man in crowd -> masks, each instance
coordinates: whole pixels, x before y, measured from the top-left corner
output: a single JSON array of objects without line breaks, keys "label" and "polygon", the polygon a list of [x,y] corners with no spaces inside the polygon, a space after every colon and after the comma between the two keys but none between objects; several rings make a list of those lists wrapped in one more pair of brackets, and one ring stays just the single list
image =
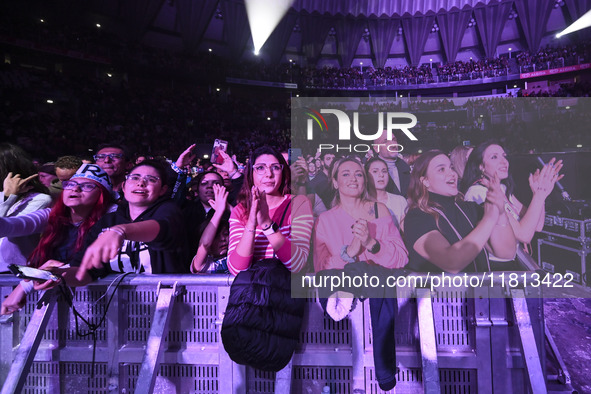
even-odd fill
[{"label": "man in crowd", "polygon": [[75,156],[63,156],[58,158],[54,165],[55,167],[55,173],[58,179],[62,182],[68,180],[73,176],[83,163],[81,159]]},{"label": "man in crowd", "polygon": [[123,183],[124,183],[126,174],[132,166],[131,157],[126,148],[121,145],[115,144],[103,144],[98,147],[97,152],[94,156],[97,165],[103,169],[110,177],[113,187],[113,191],[121,196]]},{"label": "man in crowd", "polygon": [[373,145],[374,152],[382,159],[386,162],[388,169],[390,179],[385,191],[406,197],[410,179],[410,166],[400,158],[399,153],[401,146],[398,145],[396,137],[392,134],[392,140],[388,140],[386,131],[384,131],[381,136],[376,139]]},{"label": "man in crowd", "polygon": [[309,183],[309,187],[308,194],[316,194],[320,197],[327,208],[330,208],[333,197],[332,184],[329,180],[331,175],[330,173],[335,156],[333,153],[323,152],[320,157],[322,164],[322,170],[316,169],[317,172],[315,176]]}]

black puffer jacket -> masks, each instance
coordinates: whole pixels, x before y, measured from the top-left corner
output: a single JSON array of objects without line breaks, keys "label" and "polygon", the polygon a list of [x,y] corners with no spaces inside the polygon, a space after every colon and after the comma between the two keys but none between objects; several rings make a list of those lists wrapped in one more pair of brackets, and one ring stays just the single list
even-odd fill
[{"label": "black puffer jacket", "polygon": [[255,263],[249,270],[240,272],[233,282],[228,304],[223,322],[221,334],[224,348],[234,362],[267,371],[279,371],[288,364],[297,344],[302,323],[306,299],[292,299],[290,290],[291,282],[291,274],[278,259],[266,259]]}]

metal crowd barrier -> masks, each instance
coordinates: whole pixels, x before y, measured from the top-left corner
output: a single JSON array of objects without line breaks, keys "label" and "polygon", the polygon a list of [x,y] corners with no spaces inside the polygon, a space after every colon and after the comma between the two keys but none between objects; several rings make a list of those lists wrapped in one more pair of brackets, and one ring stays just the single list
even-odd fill
[{"label": "metal crowd barrier", "polygon": [[[57,294],[47,292],[43,303],[38,303],[40,294],[32,294],[25,308],[0,324],[0,378],[3,393],[197,393],[201,394],[226,393],[382,393],[375,378],[371,326],[367,302],[360,302],[348,318],[337,323],[326,315],[313,297],[309,297],[299,344],[290,365],[276,374],[234,364],[223,349],[219,332],[230,289],[231,278],[225,275],[131,275],[123,279],[106,313],[106,322],[97,330],[95,362],[93,366],[92,337],[77,337],[74,317],[66,303],[57,301]],[[524,290],[511,290],[513,297],[505,298],[506,288],[468,288],[440,291],[415,289],[412,295],[399,292],[399,314],[396,320],[397,361],[399,369],[396,388],[389,393],[547,393],[542,299],[522,298]],[[73,303],[83,316],[95,324],[106,309],[108,299],[104,295],[113,276],[76,290]],[[0,297],[5,298],[18,280],[0,274]]]}]

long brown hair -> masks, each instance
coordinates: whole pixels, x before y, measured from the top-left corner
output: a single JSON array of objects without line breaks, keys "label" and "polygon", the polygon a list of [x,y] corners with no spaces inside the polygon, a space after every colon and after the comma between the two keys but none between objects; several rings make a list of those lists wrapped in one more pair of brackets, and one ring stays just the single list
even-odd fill
[{"label": "long brown hair", "polygon": [[245,169],[244,180],[240,191],[237,197],[237,203],[242,204],[245,208],[244,215],[248,218],[252,202],[252,194],[251,190],[254,185],[253,176],[253,167],[257,158],[266,154],[274,156],[282,167],[282,179],[278,191],[284,196],[291,193],[291,171],[289,166],[280,152],[273,148],[265,145],[254,150],[251,154]]},{"label": "long brown hair", "polygon": [[[408,200],[408,212],[412,209],[416,208],[434,217],[438,226],[440,215],[436,210],[442,209],[440,205],[435,202],[430,200],[429,195],[429,191],[421,179],[426,176],[427,170],[431,161],[436,157],[440,155],[443,155],[447,157],[443,151],[439,150],[431,150],[420,155],[415,162],[411,173],[409,187],[407,192]],[[456,200],[462,198],[461,192],[457,194]]]}]

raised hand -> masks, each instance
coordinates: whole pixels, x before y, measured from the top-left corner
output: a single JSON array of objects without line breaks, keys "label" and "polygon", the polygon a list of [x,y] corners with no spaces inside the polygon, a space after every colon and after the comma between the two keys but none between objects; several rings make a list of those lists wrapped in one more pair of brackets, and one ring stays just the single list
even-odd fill
[{"label": "raised hand", "polygon": [[180,154],[175,164],[178,168],[183,168],[189,165],[195,159],[196,155],[195,151],[194,153],[195,144],[193,144],[190,146],[184,151]]},{"label": "raised hand", "polygon": [[211,207],[216,212],[220,210],[222,211],[226,210],[228,193],[225,187],[220,185],[213,184],[214,199],[210,199],[208,202]]},{"label": "raised hand", "polygon": [[307,164],[304,158],[300,156],[294,164],[290,167],[291,171],[291,177],[294,182],[299,183],[305,183],[308,175]]},{"label": "raised hand", "polygon": [[226,172],[230,175],[233,175],[237,170],[236,165],[232,159],[225,151],[221,150],[218,152],[223,159],[223,163],[222,164],[218,164],[212,163],[212,164],[215,168]]},{"label": "raised hand", "polygon": [[12,194],[17,195],[27,192],[32,189],[32,186],[27,184],[34,178],[38,177],[38,174],[34,174],[22,180],[20,173],[13,176],[13,172],[9,172],[3,182],[3,187],[4,195],[8,196]]},{"label": "raised hand", "polygon": [[562,160],[557,161],[553,158],[540,170],[538,169],[534,174],[530,174],[529,179],[530,188],[534,194],[538,194],[545,198],[551,193],[554,187],[555,183],[563,178],[565,174],[558,174],[563,166]]}]

